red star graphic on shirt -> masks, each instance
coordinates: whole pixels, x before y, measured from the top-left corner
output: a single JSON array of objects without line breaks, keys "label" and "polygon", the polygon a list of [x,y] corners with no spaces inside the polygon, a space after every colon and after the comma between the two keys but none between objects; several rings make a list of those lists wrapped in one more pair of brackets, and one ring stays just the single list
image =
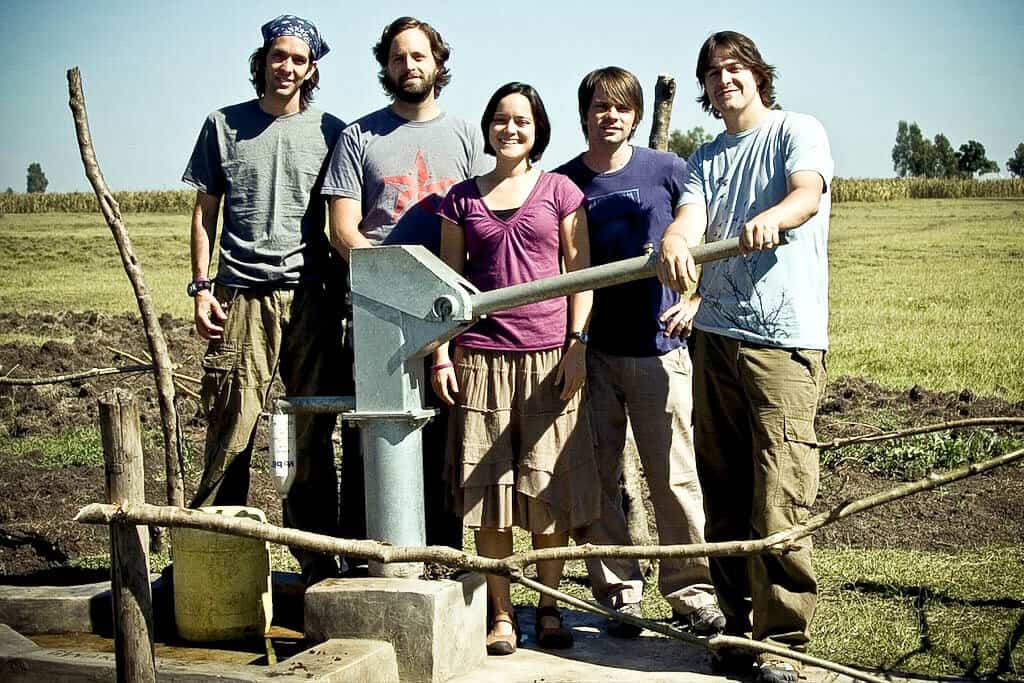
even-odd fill
[{"label": "red star graphic on shirt", "polygon": [[392,219],[397,221],[412,206],[420,203],[429,204],[427,208],[436,209],[439,200],[446,190],[458,181],[453,178],[447,177],[432,179],[425,159],[421,150],[418,150],[415,161],[416,169],[416,176],[408,175],[387,176],[382,179],[386,187],[394,186],[401,188],[398,193],[392,215]]}]

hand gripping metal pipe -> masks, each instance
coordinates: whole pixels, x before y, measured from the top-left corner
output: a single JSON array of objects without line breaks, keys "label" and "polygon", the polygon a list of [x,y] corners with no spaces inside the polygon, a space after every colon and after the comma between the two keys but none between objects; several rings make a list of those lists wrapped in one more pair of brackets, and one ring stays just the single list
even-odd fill
[{"label": "hand gripping metal pipe", "polygon": [[[397,545],[425,545],[421,428],[436,412],[423,407],[423,393],[427,388],[423,356],[488,314],[529,303],[654,276],[656,253],[483,293],[422,246],[387,246],[351,251],[350,266],[354,318],[355,388],[354,409],[343,416],[361,427],[365,477],[367,536]],[[317,399],[288,399],[277,402],[278,411],[314,410],[340,412],[351,410],[351,397],[321,397]],[[699,264],[740,254],[737,238],[694,247],[690,252]],[[408,576],[420,573],[420,566],[370,566],[371,573],[378,576]]]}]

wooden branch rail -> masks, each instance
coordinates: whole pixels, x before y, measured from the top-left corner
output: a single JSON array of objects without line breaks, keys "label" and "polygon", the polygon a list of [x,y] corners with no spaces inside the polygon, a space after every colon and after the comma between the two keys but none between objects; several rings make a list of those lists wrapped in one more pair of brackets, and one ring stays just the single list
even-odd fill
[{"label": "wooden branch rail", "polygon": [[784,553],[796,548],[796,542],[823,527],[853,515],[913,494],[929,490],[1024,459],[1024,448],[991,459],[939,474],[932,473],[925,477],[858,500],[846,502],[810,518],[804,523],[761,539],[694,544],[643,546],[606,546],[586,545],[533,550],[499,559],[479,557],[443,546],[395,546],[375,541],[342,539],[289,528],[283,528],[242,518],[234,518],[171,506],[156,506],[142,503],[122,506],[93,503],[82,507],[74,521],[91,524],[129,523],[201,529],[258,539],[321,553],[362,557],[385,563],[402,562],[434,562],[454,567],[515,578],[521,575],[524,568],[543,560],[578,560],[612,558],[679,558],[725,556],[748,556],[767,552]]},{"label": "wooden branch rail", "polygon": [[93,146],[79,69],[75,67],[67,71],[69,103],[73,116],[79,149],[86,175],[98,199],[99,207],[117,245],[123,266],[134,291],[154,364],[154,373],[160,409],[165,454],[166,498],[170,505],[184,506],[184,490],[181,469],[181,454],[177,413],[174,403],[174,389],[171,364],[166,342],[144,280],[141,266],[135,254],[123,221],[119,207],[108,187],[97,160]]}]

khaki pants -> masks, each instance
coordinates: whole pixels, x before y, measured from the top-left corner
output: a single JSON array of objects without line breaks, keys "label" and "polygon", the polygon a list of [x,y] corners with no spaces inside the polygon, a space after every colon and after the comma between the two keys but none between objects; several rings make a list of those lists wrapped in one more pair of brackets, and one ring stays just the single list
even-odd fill
[{"label": "khaki pants", "polygon": [[[216,285],[214,293],[228,315],[222,340],[210,343],[203,360],[202,400],[208,421],[203,476],[190,506],[217,505],[243,505],[247,502],[252,451],[258,419],[266,407],[274,378],[279,373],[287,396],[352,395],[351,362],[343,359],[341,301],[320,284],[290,289],[237,289]],[[297,475],[283,506],[284,526],[335,536],[339,535],[337,483],[331,439],[336,416],[299,413],[296,418]],[[308,584],[338,573],[333,557],[294,550]]]},{"label": "khaki pants", "polygon": [[[760,538],[804,521],[817,494],[819,471],[817,450],[808,445],[816,440],[814,421],[825,378],[824,351],[767,347],[749,344],[723,336],[697,331],[693,336],[695,376],[694,387],[696,450],[708,517],[707,536],[708,542]],[[711,559],[711,573],[730,633],[752,632],[754,638],[797,647],[806,644],[817,598],[817,582],[811,563],[810,538],[800,541],[801,550],[785,554]]]},{"label": "khaki pants", "polygon": [[[619,484],[622,475],[628,413],[655,514],[661,544],[703,543],[705,519],[701,491],[696,469],[692,434],[691,361],[684,347],[660,356],[644,357],[615,356],[590,348],[587,355],[588,373],[586,389],[591,410],[602,493],[601,517],[578,535],[576,540],[599,544],[631,544],[622,505]],[[715,602],[706,558],[688,559],[664,559],[659,562],[659,590],[675,611],[685,614]],[[595,598],[613,607],[640,601],[643,583],[639,563],[634,559],[589,560],[587,564]]]}]

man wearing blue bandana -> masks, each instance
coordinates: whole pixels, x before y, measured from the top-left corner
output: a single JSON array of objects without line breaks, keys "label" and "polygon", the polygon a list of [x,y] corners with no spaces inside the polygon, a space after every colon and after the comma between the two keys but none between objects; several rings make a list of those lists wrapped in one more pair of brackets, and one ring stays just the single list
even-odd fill
[{"label": "man wearing blue bandana", "polygon": [[[197,189],[191,228],[192,280],[187,289],[194,300],[196,330],[209,344],[203,362],[202,401],[208,421],[203,474],[191,506],[247,504],[250,462],[258,420],[268,401],[275,377],[283,382],[285,396],[352,394],[342,380],[346,365],[338,355],[343,346],[340,306],[333,290],[337,269],[325,232],[326,205],[320,193],[326,161],[344,126],[343,122],[310,106],[319,78],[319,62],[330,49],[311,21],[285,14],[262,26],[263,44],[250,56],[250,73],[258,98],[210,113],[202,128],[182,180]],[[337,536],[338,506],[332,443],[334,415],[296,415],[297,474],[283,506],[284,525]],[[296,551],[307,586],[338,573],[334,557]],[[211,261],[222,204],[223,216],[216,276],[211,280]]]}]

